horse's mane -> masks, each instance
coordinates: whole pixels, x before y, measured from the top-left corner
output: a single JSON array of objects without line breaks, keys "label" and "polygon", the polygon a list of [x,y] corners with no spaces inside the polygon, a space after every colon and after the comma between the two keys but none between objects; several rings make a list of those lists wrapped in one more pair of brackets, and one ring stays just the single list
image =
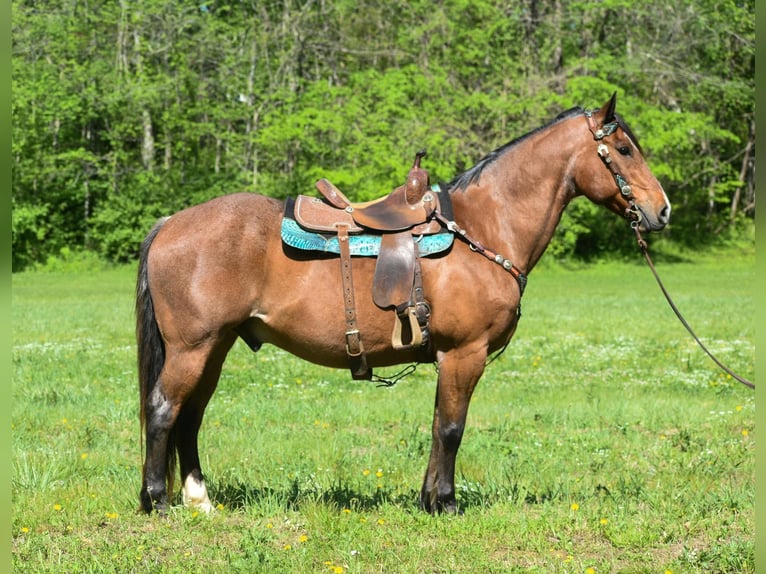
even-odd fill
[{"label": "horse's mane", "polygon": [[[532,136],[562,121],[584,113],[583,108],[577,106],[563,112],[558,115],[554,120],[527,133],[505,144],[490,152],[475,165],[471,168],[463,173],[457,176],[446,185],[446,188],[451,191],[456,190],[464,190],[473,183],[478,182],[484,169],[490,165],[506,152]],[[615,113],[615,119],[620,127],[633,141],[643,156],[643,153],[638,140],[620,115]]]}]

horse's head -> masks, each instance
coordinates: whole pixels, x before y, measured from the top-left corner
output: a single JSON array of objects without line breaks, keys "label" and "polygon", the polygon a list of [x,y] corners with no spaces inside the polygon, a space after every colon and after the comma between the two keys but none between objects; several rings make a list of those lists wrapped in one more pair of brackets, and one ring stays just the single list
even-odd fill
[{"label": "horse's head", "polygon": [[669,221],[671,206],[661,185],[649,169],[637,140],[621,117],[615,113],[616,93],[600,109],[585,113],[586,127],[590,130],[592,137],[585,150],[578,155],[575,171],[575,184],[577,191],[598,204],[604,205],[614,212],[627,217],[636,223],[642,231],[662,230]]}]

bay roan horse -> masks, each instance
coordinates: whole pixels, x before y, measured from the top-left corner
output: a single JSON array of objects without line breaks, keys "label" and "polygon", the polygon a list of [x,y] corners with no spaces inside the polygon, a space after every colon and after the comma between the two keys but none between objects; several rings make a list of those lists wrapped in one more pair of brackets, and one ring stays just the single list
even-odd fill
[{"label": "bay roan horse", "polygon": [[[346,368],[344,301],[339,261],[337,257],[307,258],[284,246],[279,234],[284,202],[253,193],[240,193],[220,197],[159,220],[142,245],[138,274],[136,307],[141,416],[145,453],[140,501],[145,512],[168,508],[177,462],[180,468],[184,504],[211,510],[198,455],[198,435],[204,412],[217,384],[225,358],[239,336],[254,350],[269,342],[306,360],[329,367]],[[614,96],[598,110],[572,109],[536,130],[491,152],[475,166],[444,186],[450,195],[455,223],[477,241],[506,257],[523,275],[530,272],[545,250],[567,204],[579,194],[630,220],[644,231],[661,230],[669,221],[670,207],[667,196],[645,162],[638,142],[616,111]],[[479,254],[460,236],[444,256],[422,258],[422,283],[431,308],[430,339],[438,372],[430,456],[420,495],[421,508],[430,512],[456,512],[455,465],[471,396],[491,353],[504,347],[516,330],[522,288],[508,269]],[[377,308],[369,296],[376,259],[355,256],[353,266],[358,325],[371,368],[418,361],[415,351],[393,350],[391,340],[392,313]]]}]

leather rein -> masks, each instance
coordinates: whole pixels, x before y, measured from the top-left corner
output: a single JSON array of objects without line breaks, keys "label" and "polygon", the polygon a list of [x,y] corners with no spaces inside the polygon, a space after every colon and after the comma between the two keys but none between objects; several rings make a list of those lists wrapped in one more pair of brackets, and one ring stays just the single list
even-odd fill
[{"label": "leather rein", "polygon": [[[607,147],[602,141],[598,147],[598,154],[606,166],[612,173],[618,188],[628,202],[628,207],[625,211],[625,217],[629,219],[631,227],[635,233],[638,245],[649,267],[672,310],[685,328],[705,353],[725,372],[740,383],[751,389],[755,389],[754,383],[738,375],[722,363],[702,342],[685,319],[671,297],[660,278],[648,251],[648,246],[639,229],[642,215],[636,204],[630,186],[627,181],[616,169],[613,164]],[[616,130],[618,126],[617,122],[606,124],[602,128],[597,128],[590,112],[584,112],[595,141],[599,141]]]}]

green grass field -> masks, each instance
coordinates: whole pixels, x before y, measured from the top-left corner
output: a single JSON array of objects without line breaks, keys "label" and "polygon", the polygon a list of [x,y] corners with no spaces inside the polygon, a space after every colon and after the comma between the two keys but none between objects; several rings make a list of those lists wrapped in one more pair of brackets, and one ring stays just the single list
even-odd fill
[{"label": "green grass field", "polygon": [[[133,329],[134,269],[78,273],[24,273],[13,276],[13,562],[17,572],[361,572],[713,573],[754,572],[755,394],[719,372],[677,322],[646,267],[636,264],[607,263],[570,270],[548,264],[531,274],[519,330],[505,354],[489,367],[473,398],[456,477],[463,516],[427,516],[418,510],[417,498],[429,450],[435,374],[430,364],[390,389],[350,380],[350,375],[302,362],[273,347],[253,355],[242,342],[234,347],[203,424],[200,449],[211,495],[219,509],[209,516],[178,506],[166,518],[137,514],[141,459]],[[715,353],[743,376],[754,377],[754,253],[729,253],[722,257],[659,265],[659,270],[688,320]]]}]

